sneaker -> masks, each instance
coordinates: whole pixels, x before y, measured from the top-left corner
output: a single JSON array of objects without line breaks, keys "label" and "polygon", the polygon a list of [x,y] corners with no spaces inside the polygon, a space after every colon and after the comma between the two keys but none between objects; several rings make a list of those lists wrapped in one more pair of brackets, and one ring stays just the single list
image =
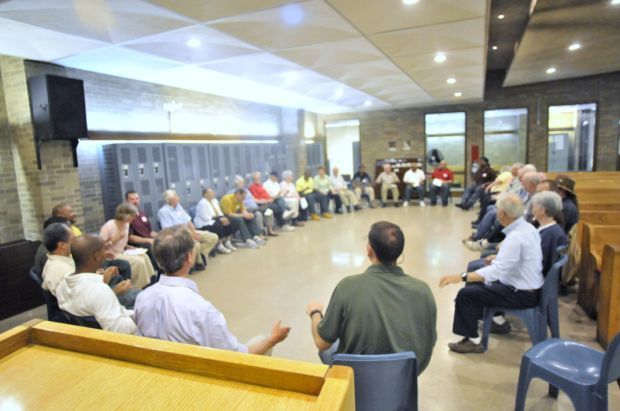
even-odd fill
[{"label": "sneaker", "polygon": [[425,207],[426,205],[424,201],[420,201],[419,204],[420,207]]},{"label": "sneaker", "polygon": [[409,203],[408,201],[404,201],[403,203],[403,207],[408,207]]},{"label": "sneaker", "polygon": [[223,245],[225,244],[219,243],[216,249],[217,249],[217,251],[223,254],[230,254],[231,252],[232,251]]},{"label": "sneaker", "polygon": [[305,224],[303,222],[299,221],[293,221],[292,225],[295,227],[303,227]]},{"label": "sneaker", "polygon": [[311,220],[314,221],[320,221],[320,218],[318,214],[314,213],[312,213],[311,216]]},{"label": "sneaker", "polygon": [[322,217],[326,219],[331,219],[333,217],[332,214],[328,213],[324,213],[323,212]]},{"label": "sneaker", "polygon": [[193,270],[196,271],[204,271],[206,268],[206,266],[200,263],[198,263],[194,265]]},{"label": "sneaker", "polygon": [[288,220],[295,212],[292,210],[287,210],[283,212],[283,216],[282,216],[284,220]]},{"label": "sneaker", "polygon": [[498,324],[494,321],[492,321],[490,333],[504,335],[510,333],[511,329],[511,327],[508,321],[505,321],[502,325]]},{"label": "sneaker", "polygon": [[454,352],[463,354],[470,353],[482,353],[486,350],[482,344],[476,344],[467,338],[465,338],[457,343],[449,343],[448,346],[450,350]]},{"label": "sneaker", "polygon": [[252,239],[248,239],[245,244],[246,244],[248,248],[254,249],[258,248],[258,244],[254,241]]},{"label": "sneaker", "polygon": [[480,242],[481,247],[484,249],[490,248],[490,242],[489,244],[488,240],[484,239]]},{"label": "sneaker", "polygon": [[358,211],[362,210],[362,207],[360,205],[356,205],[352,208],[354,208],[354,211]]},{"label": "sneaker", "polygon": [[282,226],[281,229],[283,232],[288,232],[295,231],[295,228],[288,224],[286,224]]},{"label": "sneaker", "polygon": [[229,240],[224,243],[225,247],[232,251],[236,251],[237,249],[237,248],[233,246],[232,242]]},{"label": "sneaker", "polygon": [[467,248],[472,251],[476,252],[480,252],[484,250],[484,249],[480,243],[479,241],[466,241],[464,244],[466,248]]},{"label": "sneaker", "polygon": [[254,236],[252,239],[255,243],[259,245],[262,245],[266,244],[266,241],[260,237],[258,236]]}]

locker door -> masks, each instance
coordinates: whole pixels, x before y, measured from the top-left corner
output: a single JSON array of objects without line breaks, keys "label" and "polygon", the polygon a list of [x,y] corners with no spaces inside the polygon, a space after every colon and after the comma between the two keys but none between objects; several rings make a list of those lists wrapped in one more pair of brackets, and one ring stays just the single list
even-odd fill
[{"label": "locker door", "polygon": [[221,162],[220,158],[221,154],[221,148],[219,144],[215,144],[210,146],[208,151],[211,167],[211,177],[212,187],[216,193],[217,198],[222,196],[222,190],[221,185],[223,181],[221,167]]},{"label": "locker door", "polygon": [[122,202],[124,194],[128,191],[138,191],[139,189],[138,176],[136,164],[137,160],[134,148],[128,144],[119,145],[115,145],[117,156],[117,165],[119,172],[120,179],[119,184],[121,188],[120,196],[116,200],[116,204],[114,207]]},{"label": "locker door", "polygon": [[251,184],[251,175],[256,169],[256,158],[260,155],[257,150],[254,144],[244,144],[240,146],[242,146],[243,156],[242,160],[245,166],[244,172],[244,176],[246,180],[246,184]]},{"label": "locker door", "polygon": [[183,204],[185,208],[195,205],[200,199],[201,195],[197,169],[195,163],[197,159],[194,154],[194,144],[185,144],[180,146],[182,153],[183,175],[184,188],[186,201]]},{"label": "locker door", "polygon": [[182,154],[179,144],[164,144],[164,159],[166,171],[166,184],[168,189],[175,190],[179,196],[182,204],[186,204],[186,191],[184,188],[184,179],[182,163]]},{"label": "locker door", "polygon": [[221,195],[223,195],[234,188],[234,181],[235,173],[232,159],[234,154],[232,145],[228,144],[220,145],[220,165],[222,172],[221,182],[220,183]]},{"label": "locker door", "polygon": [[207,188],[212,188],[211,173],[211,164],[209,156],[209,145],[206,144],[202,145],[196,145],[194,151],[196,157],[195,166],[197,174],[198,182],[199,187],[201,195],[203,190]]}]

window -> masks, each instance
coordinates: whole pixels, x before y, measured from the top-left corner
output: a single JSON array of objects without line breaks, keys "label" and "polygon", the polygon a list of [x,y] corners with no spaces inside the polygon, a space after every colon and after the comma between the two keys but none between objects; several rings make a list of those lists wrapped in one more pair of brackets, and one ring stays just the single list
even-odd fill
[{"label": "window", "polygon": [[497,170],[504,166],[509,166],[517,162],[526,163],[527,123],[527,109],[503,109],[501,110],[487,110],[484,114],[484,153],[489,159],[494,168]]},{"label": "window", "polygon": [[548,154],[547,167],[548,171],[593,171],[594,155],[596,111],[596,103],[587,104],[556,106],[549,106],[549,115]]},{"label": "window", "polygon": [[[448,113],[426,114],[425,119],[426,149],[429,154],[431,150],[438,150],[442,155],[448,166],[455,174],[455,185],[464,186],[465,168],[465,112],[455,112],[453,113]],[[432,172],[434,166],[428,163],[428,154],[426,167],[428,172]]]}]

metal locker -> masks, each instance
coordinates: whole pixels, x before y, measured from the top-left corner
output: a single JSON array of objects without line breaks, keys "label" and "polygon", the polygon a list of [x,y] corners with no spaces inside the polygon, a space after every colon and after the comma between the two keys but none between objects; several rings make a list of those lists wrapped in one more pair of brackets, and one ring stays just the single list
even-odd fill
[{"label": "metal locker", "polygon": [[220,164],[222,171],[222,180],[220,186],[223,195],[234,189],[234,185],[235,171],[237,168],[234,163],[234,145],[230,144],[225,144],[221,146],[220,155]]},{"label": "metal locker", "polygon": [[207,188],[212,188],[211,171],[211,163],[209,153],[209,148],[210,148],[208,144],[203,144],[199,145],[195,145],[194,152],[196,156],[195,166],[197,175],[198,183],[201,197],[202,195],[202,191]]}]

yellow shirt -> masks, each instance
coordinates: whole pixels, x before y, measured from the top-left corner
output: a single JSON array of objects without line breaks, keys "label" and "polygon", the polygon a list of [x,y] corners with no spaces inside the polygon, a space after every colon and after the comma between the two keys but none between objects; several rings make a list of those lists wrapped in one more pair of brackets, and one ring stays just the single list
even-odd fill
[{"label": "yellow shirt", "polygon": [[222,211],[225,215],[236,213],[241,213],[245,211],[245,207],[244,207],[243,203],[238,200],[234,193],[225,195],[221,198],[220,203],[220,207]]},{"label": "yellow shirt", "polygon": [[82,231],[75,225],[71,225],[71,228],[73,233],[75,237],[80,236],[82,235]]},{"label": "yellow shirt", "polygon": [[500,193],[506,191],[508,187],[512,180],[513,176],[511,172],[509,171],[508,171],[500,173],[496,178],[495,181],[496,185],[493,186],[491,190],[492,193]]},{"label": "yellow shirt", "polygon": [[311,176],[307,181],[302,175],[296,182],[296,190],[303,195],[305,195],[309,194],[313,192],[315,187],[313,178]]}]

